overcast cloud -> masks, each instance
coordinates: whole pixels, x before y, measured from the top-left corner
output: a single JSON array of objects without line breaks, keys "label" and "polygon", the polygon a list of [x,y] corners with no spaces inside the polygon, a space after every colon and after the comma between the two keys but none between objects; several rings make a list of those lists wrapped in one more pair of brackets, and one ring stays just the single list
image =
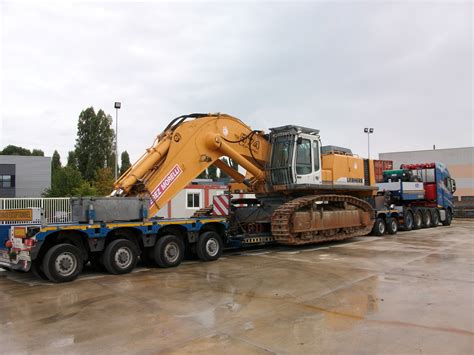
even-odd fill
[{"label": "overcast cloud", "polygon": [[367,126],[376,128],[371,140],[372,157],[381,152],[439,148],[473,146],[473,8],[471,2],[287,2],[252,3],[248,2],[139,2],[21,2],[0,0],[1,24],[1,91],[0,148],[9,144],[41,149],[48,155],[58,148],[64,162],[68,151],[74,147],[78,114],[87,107],[101,108],[114,116],[113,101],[120,100],[124,104],[119,113],[119,150],[128,150],[133,160],[139,157],[172,117],[191,112],[225,112],[240,118],[257,130],[285,124],[297,124],[320,129],[323,143],[344,146],[363,156],[367,156],[367,140],[362,130]]}]

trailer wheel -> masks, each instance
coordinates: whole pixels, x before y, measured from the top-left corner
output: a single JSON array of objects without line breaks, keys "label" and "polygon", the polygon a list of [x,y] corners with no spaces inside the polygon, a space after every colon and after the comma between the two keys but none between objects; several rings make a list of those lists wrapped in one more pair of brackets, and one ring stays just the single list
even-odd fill
[{"label": "trailer wheel", "polygon": [[379,217],[377,218],[376,219],[372,230],[372,234],[376,236],[381,236],[385,234],[386,229],[385,220]]},{"label": "trailer wheel", "polygon": [[219,259],[222,253],[223,248],[223,244],[221,238],[217,233],[212,231],[208,231],[200,235],[197,242],[196,249],[197,254],[200,260],[205,261],[213,261]]},{"label": "trailer wheel", "polygon": [[423,211],[423,220],[422,227],[425,228],[429,228],[431,225],[432,218],[431,213],[428,208]]},{"label": "trailer wheel", "polygon": [[165,268],[178,266],[182,261],[184,257],[184,244],[182,239],[174,235],[166,235],[159,238],[156,243],[153,251],[154,255],[154,260],[160,267]]},{"label": "trailer wheel", "polygon": [[446,217],[444,221],[442,222],[443,226],[447,226],[451,225],[452,219],[452,213],[451,209],[447,209],[446,212]]},{"label": "trailer wheel", "polygon": [[418,230],[418,229],[422,228],[423,218],[421,210],[416,210],[414,214],[414,219],[413,228],[414,230]]},{"label": "trailer wheel", "polygon": [[81,250],[73,245],[69,244],[59,244],[50,248],[45,255],[42,264],[44,273],[51,282],[69,282],[74,280],[82,272],[83,266],[83,260]]},{"label": "trailer wheel", "polygon": [[389,217],[391,218],[387,218],[386,223],[387,230],[389,235],[395,235],[398,231],[398,221],[396,217]]},{"label": "trailer wheel", "polygon": [[48,278],[41,268],[41,261],[37,259],[32,261],[31,270],[34,275],[38,278],[46,281],[50,281],[49,280]]},{"label": "trailer wheel", "polygon": [[136,247],[134,243],[126,239],[117,239],[108,244],[104,252],[103,257],[103,263],[106,269],[109,273],[116,274],[125,274],[131,272],[134,268],[138,260],[138,252]]},{"label": "trailer wheel", "polygon": [[97,272],[102,272],[106,271],[105,267],[101,260],[101,252],[91,252],[89,256],[89,258],[90,264],[93,270]]},{"label": "trailer wheel", "polygon": [[148,268],[156,267],[157,266],[154,258],[154,248],[152,247],[147,247],[142,249],[142,254],[141,252],[140,258],[144,266]]},{"label": "trailer wheel", "polygon": [[413,229],[414,225],[414,221],[413,212],[410,210],[406,210],[404,216],[404,220],[403,229],[406,231],[410,231]]},{"label": "trailer wheel", "polygon": [[437,209],[436,209],[432,211],[432,227],[437,227],[439,223],[440,217],[439,218],[439,213]]}]

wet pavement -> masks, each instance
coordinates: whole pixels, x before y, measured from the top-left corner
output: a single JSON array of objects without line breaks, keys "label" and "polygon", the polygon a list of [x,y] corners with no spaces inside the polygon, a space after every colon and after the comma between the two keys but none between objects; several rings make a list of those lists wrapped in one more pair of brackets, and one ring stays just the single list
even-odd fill
[{"label": "wet pavement", "polygon": [[395,237],[373,238],[355,238],[348,242],[331,243],[308,247],[278,247],[226,253],[219,261],[208,263],[189,261],[174,269],[153,269],[139,268],[131,274],[118,276],[88,272],[70,284],[53,284],[37,280],[31,275],[0,271],[0,353],[34,352],[49,353],[224,353],[228,354],[259,353],[303,354],[316,353],[407,353],[472,354],[474,350],[474,220],[458,220],[450,227],[441,227],[410,232],[401,232]]}]

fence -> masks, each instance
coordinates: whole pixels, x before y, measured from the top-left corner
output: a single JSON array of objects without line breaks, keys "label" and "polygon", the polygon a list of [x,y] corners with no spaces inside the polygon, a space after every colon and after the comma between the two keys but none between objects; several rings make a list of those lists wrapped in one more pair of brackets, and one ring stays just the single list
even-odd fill
[{"label": "fence", "polygon": [[[0,209],[9,209],[40,208],[44,211],[44,216],[48,224],[61,223],[67,223],[72,221],[71,201],[70,198],[0,198]],[[11,222],[0,222],[0,224],[14,224]],[[23,221],[18,223],[24,223]]]}]

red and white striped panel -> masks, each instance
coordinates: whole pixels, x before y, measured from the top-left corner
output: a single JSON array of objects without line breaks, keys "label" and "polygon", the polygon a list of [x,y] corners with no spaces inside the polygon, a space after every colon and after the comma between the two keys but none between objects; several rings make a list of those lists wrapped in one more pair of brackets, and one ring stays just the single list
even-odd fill
[{"label": "red and white striped panel", "polygon": [[213,214],[219,216],[225,216],[229,215],[230,196],[228,195],[217,195],[213,197]]}]

